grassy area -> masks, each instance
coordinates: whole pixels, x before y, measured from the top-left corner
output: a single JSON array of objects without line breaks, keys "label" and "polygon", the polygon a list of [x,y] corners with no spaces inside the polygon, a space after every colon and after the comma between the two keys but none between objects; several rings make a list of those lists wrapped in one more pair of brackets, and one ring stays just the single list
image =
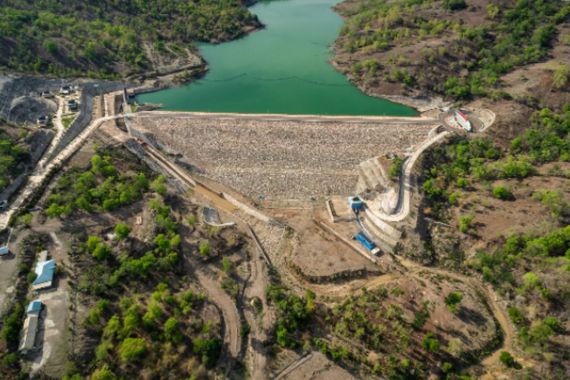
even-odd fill
[{"label": "grassy area", "polygon": [[68,129],[72,122],[75,120],[76,116],[70,116],[66,117],[63,117],[62,120],[62,124],[64,128],[64,129]]}]

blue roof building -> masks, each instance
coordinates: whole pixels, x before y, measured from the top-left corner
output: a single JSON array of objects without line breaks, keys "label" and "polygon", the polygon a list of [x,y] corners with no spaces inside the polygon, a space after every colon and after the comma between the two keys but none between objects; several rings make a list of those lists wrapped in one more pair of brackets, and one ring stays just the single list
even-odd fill
[{"label": "blue roof building", "polygon": [[364,208],[364,202],[362,198],[358,196],[352,196],[348,198],[349,207],[350,206],[352,210],[352,211],[356,213],[360,211]]},{"label": "blue roof building", "polygon": [[36,279],[33,281],[32,286],[34,290],[38,290],[46,288],[51,287],[56,268],[56,264],[54,260],[48,260],[46,261],[38,262],[35,269],[35,272],[37,275]]},{"label": "blue roof building", "polygon": [[0,249],[0,256],[4,256],[9,254],[10,252],[8,246],[1,246]]},{"label": "blue roof building", "polygon": [[30,302],[26,310],[27,314],[39,314],[42,308],[42,302],[39,300],[35,300],[31,302]]}]

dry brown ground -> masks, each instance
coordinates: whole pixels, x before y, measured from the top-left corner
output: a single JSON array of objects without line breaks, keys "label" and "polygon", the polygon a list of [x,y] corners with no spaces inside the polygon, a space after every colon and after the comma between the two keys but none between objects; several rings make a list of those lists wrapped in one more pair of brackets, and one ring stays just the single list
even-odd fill
[{"label": "dry brown ground", "polygon": [[[493,198],[489,190],[481,185],[474,193],[466,193],[465,197],[461,199],[461,206],[457,210],[454,220],[453,225],[458,225],[458,219],[460,215],[466,215],[472,212],[476,215],[473,224],[475,228],[472,234],[463,236],[462,243],[467,250],[468,255],[494,247],[504,237],[512,234],[533,232],[538,233],[548,231],[558,224],[557,220],[552,216],[548,208],[532,197],[536,191],[545,190],[562,190],[570,188],[570,179],[562,177],[544,175],[531,177],[521,181],[516,180],[496,181],[492,186],[503,185],[511,190],[515,198],[511,201],[505,201]],[[561,165],[562,172],[570,170],[570,164],[566,163]]]},{"label": "dry brown ground", "polygon": [[[324,231],[314,223],[314,217],[321,218],[324,210],[279,210],[278,214],[295,230],[298,241],[298,245],[289,258],[294,267],[304,276],[313,280],[326,282],[334,280],[334,277],[342,273],[349,275],[355,272],[359,272],[356,277],[368,274],[380,274],[379,268],[370,261],[363,257],[352,249],[348,247],[332,234]],[[358,225],[354,221],[351,233],[347,231],[346,236],[350,239],[358,230]]]},{"label": "dry brown ground", "polygon": [[551,53],[550,57],[547,61],[530,65],[517,69],[502,77],[501,80],[504,86],[504,90],[516,99],[521,99],[530,98],[541,107],[546,107],[558,109],[564,105],[570,103],[570,87],[567,83],[563,88],[555,88],[553,79],[554,73],[561,65],[570,66],[570,45],[565,41],[570,35],[570,25],[564,24],[558,28],[559,37]]}]

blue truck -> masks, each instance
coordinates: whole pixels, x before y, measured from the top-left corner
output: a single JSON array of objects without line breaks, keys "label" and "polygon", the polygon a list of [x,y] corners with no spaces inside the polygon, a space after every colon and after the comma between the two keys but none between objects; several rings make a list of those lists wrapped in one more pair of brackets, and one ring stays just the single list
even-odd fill
[{"label": "blue truck", "polygon": [[378,256],[381,252],[381,251],[363,232],[359,232],[358,234],[354,236],[354,240],[355,239],[359,242],[372,254],[376,256]]}]

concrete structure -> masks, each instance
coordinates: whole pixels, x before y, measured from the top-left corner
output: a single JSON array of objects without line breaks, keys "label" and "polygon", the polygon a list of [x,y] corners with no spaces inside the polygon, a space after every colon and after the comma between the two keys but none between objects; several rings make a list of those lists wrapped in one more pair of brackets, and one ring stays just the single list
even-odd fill
[{"label": "concrete structure", "polygon": [[472,131],[472,127],[471,123],[468,119],[467,116],[460,111],[456,111],[455,114],[455,119],[458,124],[464,129],[470,132]]},{"label": "concrete structure", "polygon": [[364,202],[362,198],[358,196],[350,196],[352,197],[348,197],[348,202],[353,212],[359,212],[364,209]]},{"label": "concrete structure", "polygon": [[326,201],[326,206],[329,217],[332,223],[347,222],[351,222],[355,220],[355,215],[350,208],[350,205],[346,202],[344,197],[334,196]]},{"label": "concrete structure", "polygon": [[40,300],[35,300],[30,303],[27,308],[27,314],[23,326],[19,350],[21,352],[24,354],[28,353],[37,348],[35,343],[39,325],[39,319],[41,311],[43,305]]},{"label": "concrete structure", "polygon": [[56,264],[54,260],[49,260],[45,261],[40,261],[36,264],[35,273],[37,274],[37,278],[33,281],[32,286],[33,290],[40,290],[48,288],[52,286],[54,276],[56,267]]}]

